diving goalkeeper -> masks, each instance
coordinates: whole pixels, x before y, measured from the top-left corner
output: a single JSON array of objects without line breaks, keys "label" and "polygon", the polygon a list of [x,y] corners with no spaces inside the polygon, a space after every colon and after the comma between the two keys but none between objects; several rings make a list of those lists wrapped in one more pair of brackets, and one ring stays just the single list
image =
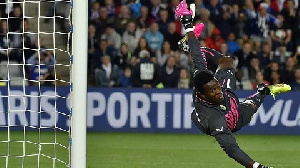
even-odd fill
[{"label": "diving goalkeeper", "polygon": [[290,90],[290,86],[283,84],[266,86],[265,84],[259,84],[257,93],[247,98],[243,102],[239,102],[238,98],[234,92],[236,86],[235,71],[233,61],[230,57],[223,57],[219,52],[215,51],[212,56],[218,58],[218,68],[214,76],[209,70],[208,72],[205,55],[200,48],[200,44],[194,33],[192,11],[188,10],[185,0],[177,6],[175,13],[179,18],[187,33],[188,42],[194,65],[194,76],[193,81],[194,85],[193,96],[193,100],[195,108],[192,113],[191,118],[195,125],[201,130],[208,135],[213,136],[223,149],[227,155],[242,165],[247,168],[272,168],[263,165],[255,161],[244,152],[238,145],[232,133],[239,131],[244,126],[248,124],[267,95],[272,94],[273,96],[278,93],[286,92]]}]

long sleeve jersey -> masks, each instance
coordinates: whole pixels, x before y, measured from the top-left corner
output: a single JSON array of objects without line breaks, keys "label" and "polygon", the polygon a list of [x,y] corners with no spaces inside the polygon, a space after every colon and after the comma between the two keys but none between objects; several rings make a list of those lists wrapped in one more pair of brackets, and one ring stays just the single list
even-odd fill
[{"label": "long sleeve jersey", "polygon": [[[241,123],[237,120],[241,119],[239,113],[239,102],[238,98],[232,89],[235,89],[235,78],[234,69],[221,69],[216,72],[215,76],[219,82],[222,87],[222,91],[224,96],[224,100],[218,104],[213,104],[204,100],[202,100],[194,88],[193,95],[193,101],[195,108],[191,116],[193,121],[198,128],[208,135],[213,136],[223,149],[227,155],[235,160],[244,166],[248,166],[249,162],[253,161],[238,145],[232,133],[237,131],[243,126],[238,124]],[[223,55],[217,51],[206,48],[199,48],[200,44],[197,39],[189,39],[189,44],[191,51],[194,65],[194,69],[195,73],[198,71],[207,71],[207,56],[214,57],[213,59],[216,60]]]}]

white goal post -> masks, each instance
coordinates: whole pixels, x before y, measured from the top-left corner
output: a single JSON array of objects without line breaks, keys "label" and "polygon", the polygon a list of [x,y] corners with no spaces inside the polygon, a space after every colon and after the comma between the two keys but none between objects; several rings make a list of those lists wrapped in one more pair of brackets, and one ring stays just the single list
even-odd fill
[{"label": "white goal post", "polygon": [[72,22],[73,20],[73,58],[72,79],[73,83],[72,104],[73,109],[72,112],[72,116],[71,135],[72,139],[71,150],[71,168],[86,168],[86,115],[87,111],[86,107],[87,93],[87,48],[88,16],[88,0],[74,0],[73,3]]}]

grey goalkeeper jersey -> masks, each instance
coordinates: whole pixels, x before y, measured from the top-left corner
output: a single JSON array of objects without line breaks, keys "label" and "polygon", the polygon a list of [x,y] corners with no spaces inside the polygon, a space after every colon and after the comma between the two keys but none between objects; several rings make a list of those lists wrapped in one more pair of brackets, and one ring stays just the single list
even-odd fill
[{"label": "grey goalkeeper jersey", "polygon": [[[193,94],[193,100],[195,107],[194,111],[192,113],[191,117],[195,125],[201,130],[208,135],[213,136],[223,149],[227,155],[246,167],[253,160],[237,145],[235,137],[234,139],[233,133],[239,130],[244,124],[238,120],[242,120],[239,110],[243,108],[239,108],[240,104],[237,95],[232,91],[235,89],[236,85],[235,73],[234,69],[222,69],[217,71],[215,75],[219,82],[222,87],[222,91],[224,96],[224,100],[218,104],[213,104],[200,99],[199,93],[197,93],[194,89]],[[213,57],[213,60],[216,60],[223,55],[222,54],[214,50],[208,48],[198,47],[201,45],[197,39],[189,39],[188,43],[190,47],[194,65],[194,71],[207,71],[207,57]],[[205,52],[202,50],[206,50]]]}]

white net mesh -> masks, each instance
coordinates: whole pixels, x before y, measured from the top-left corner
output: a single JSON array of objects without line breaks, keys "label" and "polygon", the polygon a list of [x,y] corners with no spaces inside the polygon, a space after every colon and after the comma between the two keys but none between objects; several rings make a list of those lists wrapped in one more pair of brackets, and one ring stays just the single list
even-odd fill
[{"label": "white net mesh", "polygon": [[0,0],[0,96],[0,167],[10,168],[23,167],[69,167],[70,163],[70,131],[69,122],[71,117],[68,108],[70,100],[70,84],[71,56],[69,46],[71,32],[70,30],[71,1],[64,0],[54,1],[21,0],[17,1],[9,0]]}]

